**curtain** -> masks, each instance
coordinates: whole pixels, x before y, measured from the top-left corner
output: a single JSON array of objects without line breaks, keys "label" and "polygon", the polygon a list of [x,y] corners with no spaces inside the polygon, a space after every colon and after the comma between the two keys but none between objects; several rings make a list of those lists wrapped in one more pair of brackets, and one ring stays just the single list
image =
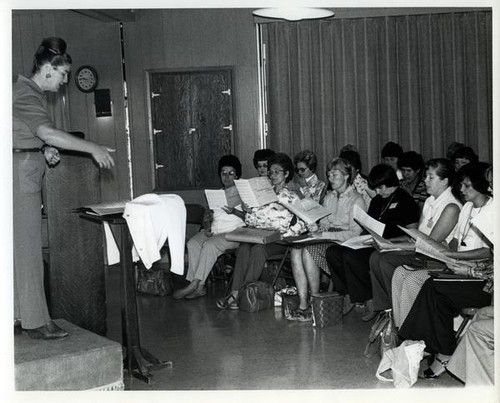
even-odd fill
[{"label": "curtain", "polygon": [[380,150],[387,141],[399,143],[405,151],[413,150],[421,153],[425,160],[446,155],[447,145],[456,140],[472,147],[483,161],[492,161],[492,28],[491,11],[296,22],[277,22],[262,24],[262,36],[266,52],[268,147],[293,155],[302,149],[310,149],[318,155],[318,173],[324,172],[327,162],[338,154],[341,147],[347,144],[354,144],[360,153],[364,173],[380,161]]}]

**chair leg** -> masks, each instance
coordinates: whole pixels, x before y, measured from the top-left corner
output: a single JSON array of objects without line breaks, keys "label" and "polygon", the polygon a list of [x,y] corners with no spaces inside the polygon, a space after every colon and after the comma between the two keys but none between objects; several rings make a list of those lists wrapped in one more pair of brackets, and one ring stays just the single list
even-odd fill
[{"label": "chair leg", "polygon": [[281,260],[275,275],[273,280],[272,283],[272,287],[274,288],[278,278],[284,265],[284,263],[287,257],[290,250],[290,246],[287,246],[287,248]]}]

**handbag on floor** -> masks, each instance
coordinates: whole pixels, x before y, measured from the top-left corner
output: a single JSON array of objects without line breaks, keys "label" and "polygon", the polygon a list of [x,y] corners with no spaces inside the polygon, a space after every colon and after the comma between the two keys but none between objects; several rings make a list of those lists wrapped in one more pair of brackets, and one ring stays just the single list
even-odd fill
[{"label": "handbag on floor", "polygon": [[173,280],[170,272],[160,267],[153,265],[150,269],[146,269],[142,263],[137,263],[136,277],[137,291],[144,294],[160,296],[167,296],[173,294]]},{"label": "handbag on floor", "polygon": [[342,324],[343,310],[344,296],[336,292],[330,292],[311,296],[312,313],[313,321],[313,326],[322,328],[328,325],[333,325]]},{"label": "handbag on floor", "polygon": [[378,354],[381,358],[386,350],[397,347],[399,343],[399,339],[392,315],[392,311],[381,311],[375,322],[372,326],[364,352],[365,357],[370,358]]},{"label": "handbag on floor", "polygon": [[239,309],[246,312],[256,312],[274,307],[274,288],[268,283],[261,281],[254,281],[246,284],[242,287],[239,293]]}]

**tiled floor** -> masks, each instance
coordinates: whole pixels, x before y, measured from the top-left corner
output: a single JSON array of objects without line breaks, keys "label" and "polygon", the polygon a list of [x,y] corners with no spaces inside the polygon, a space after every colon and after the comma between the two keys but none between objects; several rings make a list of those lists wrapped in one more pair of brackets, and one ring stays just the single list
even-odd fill
[{"label": "tiled floor", "polygon": [[[148,384],[133,378],[125,377],[126,390],[234,390],[300,390],[393,389],[392,384],[379,381],[375,375],[379,359],[366,359],[362,353],[371,324],[360,321],[361,312],[355,310],[346,317],[342,325],[318,329],[313,328],[311,323],[291,322],[283,319],[280,308],[254,313],[220,310],[215,305],[215,300],[223,294],[223,284],[214,284],[209,287],[207,296],[194,300],[175,300],[171,297],[138,296],[142,347],[160,359],[172,361],[174,367],[153,372],[152,382]],[[117,267],[108,269],[107,281],[108,289],[108,338],[118,341],[121,337],[119,297],[117,289],[119,274]],[[464,389],[463,385],[448,374],[444,374],[437,381],[418,380],[412,389],[442,387]]]}]

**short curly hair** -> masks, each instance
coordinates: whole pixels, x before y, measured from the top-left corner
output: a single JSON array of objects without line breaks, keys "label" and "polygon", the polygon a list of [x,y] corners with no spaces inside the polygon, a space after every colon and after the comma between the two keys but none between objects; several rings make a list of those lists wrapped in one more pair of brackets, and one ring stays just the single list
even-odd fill
[{"label": "short curly hair", "polygon": [[313,172],[315,172],[317,167],[317,158],[315,154],[311,151],[309,150],[303,150],[296,154],[294,158],[294,163],[295,167],[299,162],[301,162],[305,163],[308,168]]},{"label": "short curly hair", "polygon": [[267,161],[271,156],[275,154],[274,150],[269,149],[265,148],[267,149],[260,149],[255,151],[253,159],[253,164],[256,169],[258,168],[258,162],[261,161]]},{"label": "short curly hair", "polygon": [[283,153],[274,153],[268,160],[268,165],[269,169],[272,165],[278,165],[285,171],[289,173],[285,180],[286,183],[290,182],[294,176],[294,166],[291,159],[287,154]]},{"label": "short curly hair", "polygon": [[218,174],[220,175],[221,171],[224,166],[229,166],[235,169],[237,178],[240,178],[242,173],[242,166],[240,160],[236,156],[229,154],[231,155],[225,155],[221,157],[218,163]]}]

